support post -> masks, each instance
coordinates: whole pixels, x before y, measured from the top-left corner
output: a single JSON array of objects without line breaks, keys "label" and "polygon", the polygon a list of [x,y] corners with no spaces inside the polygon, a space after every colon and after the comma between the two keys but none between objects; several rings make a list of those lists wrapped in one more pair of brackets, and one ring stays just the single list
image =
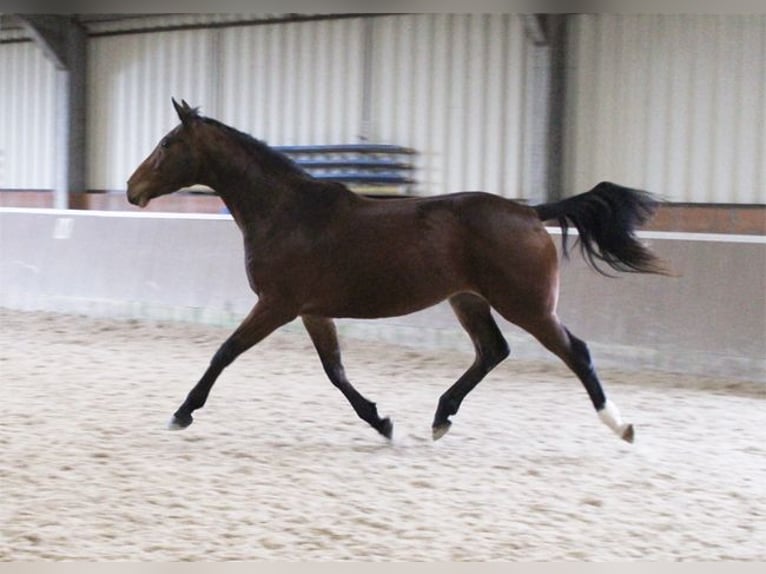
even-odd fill
[{"label": "support post", "polygon": [[17,16],[33,39],[56,67],[55,143],[56,149],[55,157],[54,208],[67,209],[74,203],[79,204],[84,202],[75,200],[82,198],[86,182],[86,53],[87,35],[85,30],[72,16],[25,14]]},{"label": "support post", "polygon": [[373,78],[373,67],[374,36],[375,24],[371,18],[365,18],[363,25],[363,47],[362,64],[363,68],[362,73],[361,131],[359,138],[360,141],[367,141],[370,139],[372,130],[372,104]]},{"label": "support post", "polygon": [[565,196],[564,183],[564,163],[567,93],[567,71],[568,15],[547,15],[545,21],[550,51],[549,104],[547,145],[548,201],[560,200]]}]

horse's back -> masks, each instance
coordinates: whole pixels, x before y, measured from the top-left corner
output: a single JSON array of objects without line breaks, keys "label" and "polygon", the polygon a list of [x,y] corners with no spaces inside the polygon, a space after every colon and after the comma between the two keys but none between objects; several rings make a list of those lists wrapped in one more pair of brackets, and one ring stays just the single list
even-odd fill
[{"label": "horse's back", "polygon": [[533,208],[510,199],[484,192],[462,192],[424,198],[378,200],[373,209],[378,217],[390,222],[392,236],[389,241],[392,246],[419,256],[431,266],[445,266],[454,270],[454,275],[462,277],[476,290],[489,282],[486,277],[502,277],[520,288],[526,283],[553,280],[557,270],[557,258],[555,246]]},{"label": "horse's back", "polygon": [[400,206],[413,212],[419,224],[417,231],[442,229],[471,250],[481,253],[493,251],[495,255],[519,259],[536,258],[540,249],[547,250],[552,244],[549,236],[534,209],[511,199],[484,192],[473,191],[413,199],[411,204],[404,203]]},{"label": "horse's back", "polygon": [[365,210],[377,217],[416,217],[421,225],[431,222],[429,218],[452,219],[470,227],[483,226],[493,223],[522,232],[540,226],[540,221],[533,209],[516,201],[486,192],[474,191],[468,191],[427,197],[379,198],[360,198]]}]

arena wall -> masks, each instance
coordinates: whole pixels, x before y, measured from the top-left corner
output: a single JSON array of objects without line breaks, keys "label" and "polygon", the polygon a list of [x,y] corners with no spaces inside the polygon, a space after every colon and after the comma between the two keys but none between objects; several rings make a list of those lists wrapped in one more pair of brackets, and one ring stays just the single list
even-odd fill
[{"label": "arena wall", "polygon": [[681,14],[677,15],[617,14],[581,14],[572,17],[568,45],[567,102],[564,155],[564,189],[579,190],[600,179],[619,181],[629,186],[652,190],[671,202],[764,204],[764,143],[766,136],[766,70],[763,57],[766,34],[766,14]]},{"label": "arena wall", "polygon": [[[766,20],[763,14],[700,15],[584,14],[568,16],[563,106],[549,110],[551,63],[549,46],[530,42],[520,14],[408,14],[244,25],[235,15],[163,15],[153,19],[89,24],[88,49],[87,190],[123,191],[126,177],[163,134],[178,122],[169,103],[170,96],[186,99],[209,114],[274,144],[321,144],[366,141],[404,145],[419,150],[415,195],[430,195],[473,188],[537,202],[549,194],[550,142],[546,141],[549,120],[562,131],[561,165],[564,195],[574,194],[605,179],[652,191],[677,204],[763,205],[764,153],[766,138],[766,75],[763,56]],[[54,188],[55,69],[33,42],[0,32],[0,76],[15,79],[0,90],[0,190],[48,190]]]},{"label": "arena wall", "polygon": [[[235,326],[255,302],[244,273],[241,237],[229,216],[2,208],[0,212],[0,307],[138,319],[192,321]],[[588,341],[598,365],[628,368],[645,368],[766,381],[766,236],[648,233],[643,235],[658,253],[670,261],[681,278],[624,275],[617,279],[603,278],[587,268],[577,254],[563,266],[559,314],[574,333]],[[446,304],[406,317],[374,321],[340,320],[340,331],[346,338],[371,338],[404,344],[470,351],[471,346]],[[521,330],[501,322],[516,358],[556,360]],[[286,328],[301,329],[299,322]]]}]

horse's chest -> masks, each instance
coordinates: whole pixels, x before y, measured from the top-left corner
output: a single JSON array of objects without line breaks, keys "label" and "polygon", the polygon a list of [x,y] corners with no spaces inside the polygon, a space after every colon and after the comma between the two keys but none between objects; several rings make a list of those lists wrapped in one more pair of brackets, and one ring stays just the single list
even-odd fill
[{"label": "horse's chest", "polygon": [[245,264],[247,277],[252,290],[260,296],[265,292],[270,292],[276,295],[295,297],[299,287],[311,281],[311,271],[313,267],[313,257],[305,250],[286,250],[276,246],[266,247],[261,246],[253,247],[246,245],[245,254]]}]

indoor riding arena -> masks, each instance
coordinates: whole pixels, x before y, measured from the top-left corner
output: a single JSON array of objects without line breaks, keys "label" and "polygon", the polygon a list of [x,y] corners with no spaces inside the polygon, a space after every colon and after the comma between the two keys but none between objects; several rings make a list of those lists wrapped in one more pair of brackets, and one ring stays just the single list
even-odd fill
[{"label": "indoor riding arena", "polygon": [[[138,14],[0,15],[0,377],[4,396],[0,430],[0,561],[766,561],[766,285],[766,15],[490,14]],[[418,276],[436,277],[432,286],[387,273],[413,253],[437,253],[432,214],[450,204],[449,229],[473,217],[437,195],[479,190],[527,206],[475,195],[514,214],[520,231],[499,247],[483,239],[501,216],[499,209],[449,239],[449,254],[479,251],[497,264],[463,266],[494,286],[507,274],[518,285],[539,285],[569,341],[562,349],[532,329],[533,295],[521,288],[502,293],[525,312],[493,312],[493,340],[506,340],[511,354],[489,353],[461,309],[445,301],[461,288],[434,297],[446,263],[437,257],[419,257]],[[219,190],[202,178],[203,168],[227,169],[244,158],[233,154],[215,162],[190,148],[202,125],[236,137],[294,172],[267,172],[257,157],[245,155],[240,181]],[[630,253],[653,253],[666,265],[665,274],[616,271],[596,255],[601,275],[581,249],[593,237],[628,237]],[[332,211],[331,194],[378,214],[326,255],[320,276],[308,274],[331,225],[349,225],[351,211]],[[288,273],[307,278],[289,292],[309,294],[298,312],[252,330]],[[362,294],[387,302],[396,290],[399,313],[328,312],[314,295],[328,283],[344,291],[334,309],[352,309]],[[602,182],[648,192],[656,203],[624,217],[608,195],[584,195]],[[394,425],[376,431],[352,407],[358,393]],[[482,310],[499,296],[478,280],[465,289]],[[365,254],[388,253],[375,275],[354,272]],[[548,246],[550,274],[537,281],[537,244]],[[405,235],[396,224],[412,208],[421,235]],[[313,194],[308,212],[286,202],[294,189]],[[192,399],[205,384],[210,394],[189,428]],[[459,408],[442,396],[454,384],[467,394]],[[344,366],[327,327],[334,317]],[[567,228],[541,215],[561,209]],[[172,157],[184,185],[167,176]],[[437,428],[438,413],[451,408],[449,422]],[[231,190],[247,194],[240,204],[229,201]],[[257,238],[278,237],[265,252]]]}]

